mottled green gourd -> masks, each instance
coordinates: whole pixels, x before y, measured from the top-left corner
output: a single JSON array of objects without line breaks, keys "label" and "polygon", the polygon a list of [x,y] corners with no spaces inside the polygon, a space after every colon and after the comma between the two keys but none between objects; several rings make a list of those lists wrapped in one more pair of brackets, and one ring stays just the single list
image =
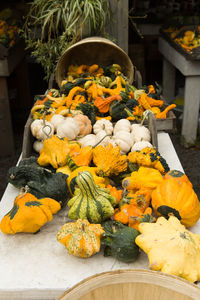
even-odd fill
[{"label": "mottled green gourd", "polygon": [[95,184],[92,174],[87,171],[83,171],[85,172],[80,172],[76,178],[76,182],[78,186],[75,188],[74,197],[69,200],[68,205],[70,209],[68,215],[69,218],[74,219],[87,219],[91,223],[100,223],[110,217],[114,214],[114,210],[113,206],[115,206],[117,201],[115,197],[111,196],[109,190],[105,188],[102,188]]}]

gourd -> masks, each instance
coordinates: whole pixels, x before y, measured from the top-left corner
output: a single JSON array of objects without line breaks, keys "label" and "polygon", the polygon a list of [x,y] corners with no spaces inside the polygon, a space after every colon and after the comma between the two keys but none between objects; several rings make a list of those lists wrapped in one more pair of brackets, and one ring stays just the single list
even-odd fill
[{"label": "gourd", "polygon": [[92,129],[92,125],[90,120],[86,115],[80,114],[78,114],[74,116],[73,119],[76,120],[79,125],[80,130],[79,132],[79,136],[84,136],[91,133]]},{"label": "gourd", "polygon": [[181,184],[183,182],[185,182],[191,185],[192,187],[192,184],[188,178],[187,175],[182,172],[178,170],[171,170],[165,174],[164,179],[173,178],[174,178]]},{"label": "gourd", "polygon": [[38,165],[37,158],[29,157],[31,158],[25,159],[20,161],[18,166],[11,167],[8,172],[8,182],[18,188],[25,190],[30,193],[37,197],[38,199],[46,197],[51,198],[61,203],[62,206],[68,198],[69,192],[66,180],[68,176],[64,174],[60,173],[55,173],[55,169],[54,171],[53,168],[44,168]]},{"label": "gourd", "polygon": [[139,226],[139,230],[141,234],[136,237],[135,241],[138,246],[148,255],[150,269],[182,277],[192,282],[199,281],[200,279],[200,235],[195,234],[187,230],[180,222],[176,217],[172,216],[167,220],[163,217],[159,217],[155,223],[141,223]]},{"label": "gourd", "polygon": [[102,130],[97,133],[95,139],[96,137],[96,146],[97,144],[99,145],[103,145],[101,146],[105,147],[109,144],[111,140],[109,136],[107,136],[106,132],[103,130]]},{"label": "gourd", "polygon": [[60,204],[56,201],[52,199],[48,198],[38,199],[33,195],[29,193],[24,193],[26,194],[21,194],[16,197],[14,203],[13,208],[5,215],[1,221],[0,226],[1,231],[5,234],[13,234],[21,232],[32,233],[36,232],[47,222],[52,220],[54,214],[58,212],[61,208]]},{"label": "gourd", "polygon": [[163,215],[167,217],[172,214],[173,214],[180,219],[181,223],[187,227],[191,227],[197,222],[200,217],[200,203],[196,194],[193,189],[191,185],[186,182],[179,182],[174,178],[168,178],[163,180],[163,182],[153,191],[152,196],[152,206],[155,211],[157,215]]},{"label": "gourd", "polygon": [[54,134],[54,127],[51,123],[47,121],[43,121],[42,119],[37,119],[32,122],[30,127],[32,135],[37,139],[39,140],[43,140],[46,139]]},{"label": "gourd", "polygon": [[114,134],[115,134],[119,131],[123,130],[124,131],[131,132],[131,124],[129,120],[125,119],[120,119],[122,120],[118,120],[115,125],[114,128]]},{"label": "gourd", "polygon": [[79,257],[83,258],[87,258],[90,257],[100,251],[100,245],[101,237],[104,232],[103,227],[99,224],[91,224],[86,220],[79,219],[75,222],[71,222],[64,224],[60,230],[57,234],[57,240],[61,243],[66,247],[69,254]]},{"label": "gourd", "polygon": [[75,119],[71,117],[67,117],[63,122],[58,124],[57,131],[57,136],[61,138],[67,137],[70,140],[74,140],[79,135],[80,131],[80,127],[78,123]]},{"label": "gourd", "polygon": [[80,148],[69,154],[67,162],[72,171],[81,166],[89,166],[91,162],[93,155],[93,149],[91,146],[87,146],[83,148]]},{"label": "gourd", "polygon": [[33,144],[33,148],[36,152],[40,152],[42,150],[43,146],[43,141],[36,140]]},{"label": "gourd", "polygon": [[63,115],[59,114],[54,114],[51,119],[50,122],[54,127],[55,129],[55,131],[57,131],[58,125],[64,121],[65,119],[65,117]]},{"label": "gourd", "polygon": [[128,154],[128,158],[129,162],[139,164],[137,165],[142,166],[154,168],[158,170],[163,174],[167,173],[169,171],[169,167],[165,159],[161,156],[159,152],[152,148],[148,147],[145,147],[147,148],[143,148],[140,152],[131,152]]},{"label": "gourd", "polygon": [[92,134],[89,134],[79,139],[78,141],[81,143],[82,147],[91,146],[95,146],[96,142],[96,135]]},{"label": "gourd", "polygon": [[133,137],[135,142],[144,141],[142,140],[150,142],[151,138],[151,136],[150,132],[148,128],[140,124],[133,124],[131,125],[132,129],[131,133]]},{"label": "gourd", "polygon": [[104,256],[112,256],[118,260],[123,262],[126,263],[130,263],[136,260],[139,254],[139,247],[136,245],[135,240],[139,233],[138,231],[133,228],[128,227],[124,225],[119,222],[111,220],[104,222],[102,225],[105,231],[101,240],[102,244],[105,248],[104,249]]},{"label": "gourd", "polygon": [[46,166],[51,165],[56,169],[59,167],[66,165],[67,161],[67,157],[70,151],[69,145],[67,139],[62,140],[56,136],[52,136],[51,138],[45,140],[44,143],[43,148],[40,152],[40,155],[38,159],[38,162],[40,166]]},{"label": "gourd", "polygon": [[116,145],[120,147],[120,153],[122,154],[126,154],[131,148],[133,146],[134,140],[131,134],[131,133],[128,132],[123,130],[119,130],[121,131],[117,131],[113,137],[113,139],[116,144]]},{"label": "gourd", "polygon": [[126,177],[122,182],[122,187],[127,189],[129,191],[139,189],[149,189],[153,190],[154,189],[163,182],[163,178],[161,174],[158,170],[151,168],[144,167],[140,167],[137,171],[132,172],[130,177]]},{"label": "gourd", "polygon": [[76,169],[72,172],[71,173],[67,179],[67,184],[70,192],[73,196],[75,189],[76,183],[76,179],[79,173],[82,172],[87,171],[91,173],[93,177],[95,184],[100,186],[101,187],[107,187],[110,183],[109,179],[106,177],[101,177],[96,174],[97,170],[97,168],[95,167],[90,167],[84,166]]},{"label": "gourd", "polygon": [[112,144],[107,145],[109,146],[104,147],[100,145],[93,149],[93,161],[94,163],[97,167],[97,174],[104,176],[117,175],[121,172],[126,171],[127,169],[127,159],[125,155],[121,155],[120,153],[120,149],[119,147],[115,147],[114,148]]},{"label": "gourd", "polygon": [[68,203],[69,209],[68,217],[72,219],[87,219],[91,223],[100,223],[105,220],[109,218],[113,215],[114,211],[113,205],[114,207],[117,202],[115,197],[111,196],[109,190],[105,188],[102,188],[95,184],[92,174],[87,171],[83,171],[85,172],[80,172],[76,178],[76,183],[78,187],[75,186],[74,197],[70,199]]},{"label": "gourd", "polygon": [[137,151],[141,151],[143,149],[147,147],[152,148],[153,148],[153,145],[147,141],[141,141],[134,143],[131,149],[131,152]]},{"label": "gourd", "polygon": [[101,131],[104,130],[107,135],[112,135],[113,130],[113,126],[112,122],[109,122],[111,121],[104,119],[100,119],[102,120],[97,120],[95,124],[93,126],[93,131],[96,135],[97,134]]}]

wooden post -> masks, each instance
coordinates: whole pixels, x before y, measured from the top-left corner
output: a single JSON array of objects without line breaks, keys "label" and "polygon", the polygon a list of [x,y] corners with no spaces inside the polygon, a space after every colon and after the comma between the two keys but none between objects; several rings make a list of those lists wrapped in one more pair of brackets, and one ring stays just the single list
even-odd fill
[{"label": "wooden post", "polygon": [[0,152],[0,156],[12,155],[14,152],[14,143],[13,139],[12,126],[10,112],[9,101],[7,89],[7,84],[6,77],[0,77],[0,137],[1,145]]},{"label": "wooden post", "polygon": [[175,69],[174,67],[167,59],[163,58],[163,97],[166,102],[169,103],[173,101],[175,96]]},{"label": "wooden post", "polygon": [[127,54],[128,52],[128,5],[129,1],[127,0],[110,0],[110,5],[112,13],[112,21],[108,29],[109,32],[111,36],[115,39],[114,42],[116,42]]}]

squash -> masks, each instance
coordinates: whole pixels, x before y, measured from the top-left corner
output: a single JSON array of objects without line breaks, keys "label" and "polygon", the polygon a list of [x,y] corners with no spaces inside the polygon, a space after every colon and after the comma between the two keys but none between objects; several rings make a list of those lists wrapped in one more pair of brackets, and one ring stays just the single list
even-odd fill
[{"label": "squash", "polygon": [[180,219],[181,223],[187,227],[193,226],[197,222],[200,217],[200,203],[196,194],[193,189],[191,185],[186,182],[178,182],[176,178],[168,178],[163,180],[163,182],[153,191],[152,196],[152,206],[155,211],[157,215],[163,215],[167,217],[172,214],[173,214]]},{"label": "squash", "polygon": [[96,135],[97,134],[101,131],[104,130],[105,134],[110,135],[112,135],[113,130],[113,126],[112,122],[109,122],[111,121],[104,119],[103,119],[96,121],[96,122],[93,126],[93,131]]},{"label": "squash", "polygon": [[135,142],[146,141],[150,142],[151,138],[151,136],[150,132],[148,128],[140,124],[133,124],[131,125],[132,129],[131,133]]},{"label": "squash", "polygon": [[187,175],[182,172],[178,170],[171,170],[165,174],[164,179],[173,178],[174,178],[181,184],[183,182],[185,182],[191,185],[192,187],[192,183],[189,180],[187,176]]},{"label": "squash", "polygon": [[137,171],[132,172],[130,177],[127,177],[123,179],[122,183],[122,187],[127,189],[129,191],[139,189],[149,189],[153,190],[154,189],[163,182],[163,178],[161,174],[158,170],[151,168],[144,167],[140,167]]},{"label": "squash", "polygon": [[163,217],[159,217],[155,223],[141,223],[139,226],[139,230],[141,234],[136,237],[135,241],[138,246],[148,255],[149,261],[149,265],[150,269],[163,272],[169,274],[179,276],[193,282],[200,280],[200,235],[195,234],[187,230],[180,222],[176,217],[172,216],[167,220]]},{"label": "squash", "polygon": [[97,174],[103,176],[118,175],[119,173],[127,170],[127,159],[125,155],[121,155],[120,153],[120,149],[121,148],[117,147],[114,148],[112,144],[107,145],[109,146],[104,147],[100,145],[93,149],[93,161],[94,163],[97,167]]},{"label": "squash", "polygon": [[112,256],[118,260],[123,262],[126,263],[130,263],[136,260],[139,254],[139,247],[136,245],[135,240],[136,238],[139,234],[139,232],[133,228],[128,227],[124,225],[119,222],[111,220],[104,222],[102,225],[105,231],[101,240],[102,244],[105,248],[104,249],[104,256]]},{"label": "squash", "polygon": [[117,202],[117,204],[119,203],[122,197],[123,190],[119,189],[118,190],[115,186],[111,186],[110,184],[105,187],[108,189],[109,189],[111,195],[116,198]]},{"label": "squash", "polygon": [[42,149],[43,147],[43,141],[36,140],[33,144],[33,149],[37,152],[39,153]]},{"label": "squash", "polygon": [[115,206],[117,202],[116,198],[111,195],[109,190],[105,188],[100,187],[95,184],[92,174],[87,171],[79,172],[76,178],[76,183],[78,187],[76,187],[74,193],[74,197],[70,199],[68,203],[69,209],[68,217],[72,219],[86,219],[92,223],[100,223],[105,220],[112,216],[114,212],[113,206]]},{"label": "squash", "polygon": [[134,143],[131,149],[131,152],[137,151],[141,151],[143,149],[147,147],[149,148],[153,148],[153,145],[147,141],[141,140],[143,141],[141,141]]},{"label": "squash", "polygon": [[89,134],[77,140],[81,143],[82,147],[91,146],[92,146],[92,147],[96,145],[96,135],[92,134]]},{"label": "squash", "polygon": [[5,234],[13,234],[21,232],[30,233],[34,233],[38,231],[45,223],[52,220],[54,214],[58,212],[61,208],[60,204],[56,201],[52,199],[48,198],[38,199],[33,195],[29,193],[24,193],[26,194],[21,194],[16,197],[14,203],[13,208],[5,215],[1,221],[0,226],[1,231]]},{"label": "squash", "polygon": [[67,163],[72,171],[81,166],[89,166],[91,162],[93,155],[93,149],[91,146],[87,146],[83,148],[80,148],[70,153],[68,157]]},{"label": "squash", "polygon": [[96,144],[93,146],[95,147],[99,145],[103,145],[101,146],[105,147],[111,142],[111,138],[108,136],[107,135],[105,131],[103,130],[99,131],[96,135]]},{"label": "squash", "polygon": [[66,247],[69,254],[79,257],[83,258],[87,258],[90,257],[100,251],[100,245],[101,237],[104,232],[103,227],[99,224],[91,224],[86,220],[79,219],[75,222],[70,222],[63,225],[60,230],[57,234],[57,240],[61,243]]},{"label": "squash", "polygon": [[39,199],[46,197],[51,198],[59,202],[63,205],[68,198],[69,192],[67,184],[67,175],[60,173],[55,173],[55,171],[52,167],[48,167],[44,168],[38,165],[37,158],[33,157],[29,157],[31,158],[21,160],[18,165],[9,169],[8,174],[8,182],[18,188],[23,189],[37,197]]},{"label": "squash", "polygon": [[158,170],[163,174],[167,173],[169,171],[169,167],[165,159],[161,156],[159,152],[152,148],[148,147],[145,147],[147,148],[143,148],[140,152],[131,152],[128,154],[128,158],[129,162],[139,164],[137,165],[142,166],[154,168]]},{"label": "squash", "polygon": [[65,117],[63,115],[59,114],[54,114],[51,119],[50,122],[54,127],[55,129],[55,131],[57,131],[58,125],[64,121],[65,119]]},{"label": "squash", "polygon": [[63,122],[58,124],[57,131],[57,135],[59,138],[63,138],[66,137],[70,140],[74,140],[78,136],[80,132],[80,128],[79,124],[75,119],[71,117],[67,117]]},{"label": "squash", "polygon": [[53,136],[50,138],[45,140],[44,143],[43,148],[40,152],[40,155],[38,159],[38,162],[40,166],[46,166],[51,165],[56,169],[59,167],[66,165],[67,161],[67,158],[70,151],[67,139],[63,140],[55,136]]},{"label": "squash", "polygon": [[37,139],[40,140],[48,139],[47,138],[52,136],[54,133],[54,126],[49,122],[42,119],[37,119],[32,122],[30,127],[32,135]]},{"label": "squash", "polygon": [[79,136],[84,136],[91,133],[92,129],[92,125],[90,120],[86,115],[80,114],[78,114],[74,116],[73,119],[76,120],[79,125],[80,130],[79,132]]},{"label": "squash", "polygon": [[121,119],[117,121],[114,127],[114,135],[119,131],[124,130],[122,131],[131,132],[131,124],[129,120],[125,119]]},{"label": "squash", "polygon": [[102,177],[98,176],[96,172],[97,172],[97,168],[95,167],[91,167],[83,166],[76,169],[72,172],[71,173],[67,179],[67,183],[69,190],[72,196],[74,194],[76,183],[76,177],[78,176],[79,172],[82,172],[87,171],[91,173],[93,177],[95,184],[100,186],[101,187],[107,187],[108,184],[110,184],[110,182],[108,178],[106,177]]},{"label": "squash", "polygon": [[116,132],[114,136],[113,135],[113,139],[116,144],[116,145],[120,147],[120,152],[121,154],[125,154],[130,151],[131,147],[133,146],[134,140],[131,134],[132,133],[127,132],[128,131],[121,130]]}]

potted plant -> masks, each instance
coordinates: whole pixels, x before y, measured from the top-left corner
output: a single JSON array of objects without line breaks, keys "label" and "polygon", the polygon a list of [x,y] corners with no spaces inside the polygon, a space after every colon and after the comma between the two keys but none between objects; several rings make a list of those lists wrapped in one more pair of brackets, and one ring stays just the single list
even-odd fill
[{"label": "potted plant", "polygon": [[23,36],[27,45],[27,49],[31,49],[31,53],[38,63],[40,63],[44,69],[46,76],[44,77],[48,80],[53,72],[54,73],[57,62],[59,58],[66,49],[68,47],[83,37],[94,35],[106,36],[106,32],[105,28],[107,22],[110,18],[110,11],[109,0],[35,0],[30,4],[30,8],[25,21],[23,32]]}]

